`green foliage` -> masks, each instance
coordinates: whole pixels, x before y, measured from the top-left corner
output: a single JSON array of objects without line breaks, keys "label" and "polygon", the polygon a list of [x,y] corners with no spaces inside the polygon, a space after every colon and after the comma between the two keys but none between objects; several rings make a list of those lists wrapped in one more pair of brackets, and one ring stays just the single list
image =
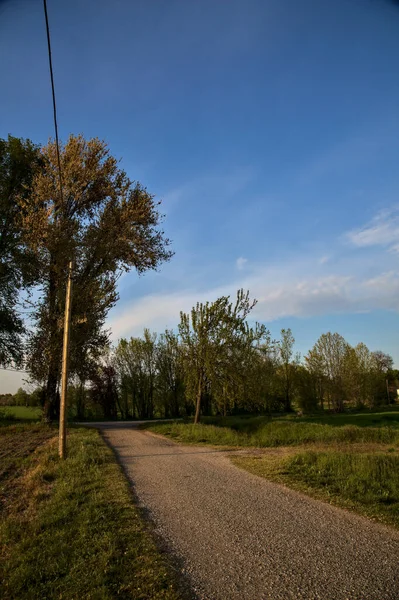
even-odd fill
[{"label": "green foliage", "polygon": [[178,417],[182,414],[191,414],[191,406],[185,397],[184,376],[182,357],[182,351],[179,341],[178,336],[168,329],[159,338],[157,347],[156,370],[157,368],[156,385],[159,411],[164,413],[165,418],[174,417]]},{"label": "green foliage", "polygon": [[14,402],[16,406],[28,406],[28,400],[29,396],[27,392],[23,389],[19,388],[14,396]]},{"label": "green foliage", "polygon": [[310,370],[314,372],[317,377],[323,379],[329,406],[338,413],[344,409],[345,392],[344,377],[345,362],[349,348],[349,346],[343,337],[337,333],[331,334],[330,332],[321,336],[314,347],[309,353],[307,360],[310,366]]},{"label": "green foliage", "polygon": [[28,251],[22,235],[22,220],[23,216],[17,202],[17,197],[26,197],[36,170],[40,163],[38,148],[29,141],[16,138],[9,136],[7,140],[0,139],[0,365],[6,366],[13,363],[18,366],[22,363],[23,355],[22,335],[24,331],[23,319],[19,315],[17,309],[17,303],[20,290],[35,283],[37,278],[36,261],[32,253]]},{"label": "green foliage", "polygon": [[90,392],[93,404],[101,405],[102,413],[105,419],[115,419],[117,416],[117,403],[118,397],[116,375],[113,365],[101,364],[96,371],[92,375],[91,379],[92,385]]},{"label": "green foliage", "polygon": [[280,341],[271,341],[269,332],[262,326],[249,327],[244,317],[252,309],[248,294],[240,290],[235,308],[226,296],[211,304],[198,304],[191,313],[182,315],[178,335],[168,330],[159,336],[146,330],[143,337],[121,340],[113,355],[112,362],[118,378],[118,409],[122,418],[137,418],[190,416],[196,411],[196,423],[199,417],[198,408],[203,417],[214,415],[271,414],[297,410],[300,415],[322,412],[325,407],[335,413],[348,409],[362,409],[380,407],[396,401],[399,375],[395,370],[387,370],[392,361],[389,356],[378,352],[379,360],[363,343],[351,348],[339,334],[324,334],[305,358],[305,365],[293,351],[294,340],[291,330],[282,330]]},{"label": "green foliage", "polygon": [[295,364],[292,362],[295,339],[290,328],[281,330],[281,340],[278,345],[279,357],[281,364],[284,404],[284,412],[291,412],[292,408],[292,401],[295,373]]},{"label": "green foliage", "polygon": [[219,298],[213,303],[199,303],[192,309],[190,314],[181,313],[180,317],[179,332],[182,344],[186,391],[187,396],[196,403],[195,423],[199,421],[205,393],[211,393],[221,411],[226,414],[232,398],[240,393],[240,389],[245,385],[246,368],[249,353],[254,352],[253,346],[270,335],[264,325],[256,323],[254,328],[249,327],[246,319],[257,302],[249,299],[249,293],[242,290],[238,290],[235,304],[231,303],[228,296]]},{"label": "green foliage", "polygon": [[42,406],[43,402],[43,392],[42,388],[37,388],[30,393],[20,387],[15,394],[0,394],[0,406],[26,406],[35,407]]},{"label": "green foliage", "polygon": [[157,357],[157,334],[151,334],[149,330],[145,328],[143,338],[132,338],[128,341],[124,339],[120,340],[114,355],[114,363],[118,373],[121,392],[119,406],[123,418],[133,417],[144,418],[153,418],[155,410],[155,400]]},{"label": "green foliage", "polygon": [[[312,443],[370,443],[399,444],[399,428],[392,427],[389,421],[385,422],[379,427],[364,427],[340,422],[339,426],[296,419],[281,419],[271,420],[265,416],[255,419],[243,419],[233,418],[220,421],[221,425],[229,425],[228,427],[202,424],[199,429],[189,423],[170,423],[150,425],[151,430],[185,443],[207,443],[217,445],[225,445],[259,447],[271,447],[297,445]],[[397,427],[399,419],[394,422]],[[398,418],[399,413],[395,413]]]},{"label": "green foliage", "polygon": [[57,459],[55,443],[51,448],[44,448],[32,462],[32,467],[19,484],[21,502],[15,500],[0,524],[2,555],[0,593],[2,598],[34,599],[53,598],[96,598],[100,599],[122,598],[175,600],[180,597],[165,559],[159,554],[132,501],[129,486],[111,451],[95,430],[73,430],[68,437],[69,460],[61,462]]},{"label": "green foliage", "polygon": [[322,335],[305,358],[307,368],[313,379],[314,386],[307,385],[310,396],[309,401],[304,395],[305,389],[304,384],[311,384],[302,377],[301,386],[301,401],[303,405],[314,404],[314,400],[317,396],[322,409],[326,401],[328,408],[340,413],[349,404],[358,408],[365,406],[374,407],[391,402],[388,388],[389,370],[392,366],[392,357],[379,351],[371,352],[363,342],[352,348],[338,333],[328,333]]}]

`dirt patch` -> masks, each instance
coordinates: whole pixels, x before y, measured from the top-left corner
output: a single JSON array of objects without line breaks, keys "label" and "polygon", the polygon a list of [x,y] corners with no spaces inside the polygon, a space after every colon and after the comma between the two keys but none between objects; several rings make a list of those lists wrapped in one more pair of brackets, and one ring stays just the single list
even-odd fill
[{"label": "dirt patch", "polygon": [[14,499],[16,493],[15,483],[16,479],[22,474],[27,464],[28,458],[41,446],[56,435],[56,431],[54,429],[44,425],[12,425],[0,428],[0,512],[6,509],[11,500],[11,495]]}]

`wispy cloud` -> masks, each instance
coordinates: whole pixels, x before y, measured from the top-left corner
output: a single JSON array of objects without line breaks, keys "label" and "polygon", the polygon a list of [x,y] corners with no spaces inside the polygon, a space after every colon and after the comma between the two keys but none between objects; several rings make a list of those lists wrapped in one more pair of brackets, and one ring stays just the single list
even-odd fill
[{"label": "wispy cloud", "polygon": [[250,270],[244,268],[248,260],[240,256],[236,261],[237,270],[233,272],[231,281],[222,286],[209,286],[203,281],[192,284],[189,289],[183,287],[177,291],[175,286],[173,293],[151,294],[135,300],[129,303],[125,301],[123,310],[114,311],[108,323],[112,330],[114,339],[124,336],[140,335],[145,326],[162,332],[166,327],[175,328],[179,320],[180,311],[188,311],[199,301],[214,300],[223,294],[234,297],[238,288],[250,289],[251,296],[259,299],[253,314],[257,320],[268,322],[285,317],[308,317],[342,313],[352,314],[382,309],[386,310],[399,311],[399,272],[393,256],[384,252],[386,246],[390,251],[399,240],[398,215],[396,211],[386,211],[377,215],[370,224],[344,235],[344,239],[359,247],[378,245],[384,247],[376,250],[375,260],[366,259],[351,251],[347,244],[345,250],[345,260],[339,262],[333,258],[342,243],[342,238],[336,242],[333,254],[323,255],[318,259],[313,254],[291,257],[273,264],[251,264]]},{"label": "wispy cloud", "polygon": [[243,257],[239,257],[236,261],[236,266],[238,270],[243,270],[248,262],[248,259],[247,259]]},{"label": "wispy cloud", "polygon": [[[260,321],[270,322],[283,317],[309,317],[327,314],[366,312],[381,309],[399,311],[399,272],[388,272],[372,278],[366,278],[337,275],[329,275],[325,277],[306,277],[303,272],[301,277],[292,278],[288,275],[277,284],[270,279],[265,270],[262,284],[259,279],[236,280],[224,289],[216,288],[205,290],[184,290],[180,293],[152,295],[141,298],[111,319],[109,323],[114,339],[131,335],[140,335],[145,327],[161,331],[167,328],[175,328],[179,320],[180,311],[188,311],[199,301],[214,300],[221,295],[230,295],[234,297],[237,289],[243,287],[250,290],[252,296],[259,300],[253,316]],[[303,271],[307,270],[304,264]]]},{"label": "wispy cloud", "polygon": [[350,231],[347,235],[349,242],[358,247],[379,246],[387,247],[391,250],[395,251],[399,251],[399,207],[393,209],[381,211],[367,224],[364,227]]},{"label": "wispy cloud", "polygon": [[321,257],[320,257],[319,261],[318,261],[320,265],[326,264],[330,259],[330,256],[326,255],[325,255]]}]

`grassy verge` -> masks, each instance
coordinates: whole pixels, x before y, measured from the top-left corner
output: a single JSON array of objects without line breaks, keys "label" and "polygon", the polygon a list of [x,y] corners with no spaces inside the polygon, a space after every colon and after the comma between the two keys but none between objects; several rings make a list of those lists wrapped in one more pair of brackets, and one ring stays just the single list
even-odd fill
[{"label": "grassy verge", "polygon": [[355,447],[342,450],[328,448],[298,452],[291,449],[284,455],[232,457],[233,462],[238,466],[269,480],[280,483],[342,507],[356,510],[364,515],[399,527],[399,454],[396,447],[385,448],[381,447],[371,452],[364,448],[359,453]]},{"label": "grassy verge", "polygon": [[214,425],[198,424],[169,423],[149,425],[151,431],[170,437],[178,442],[198,444],[203,443],[215,445],[253,447],[271,447],[323,442],[328,443],[370,443],[399,444],[399,429],[390,426],[370,427],[363,427],[355,425],[345,425],[337,426],[319,423],[303,421],[296,422],[288,420],[275,420],[262,423],[253,430],[238,430],[227,427],[222,427]]},{"label": "grassy verge", "polygon": [[18,492],[0,515],[0,597],[6,599],[28,599],[79,598],[102,599],[121,598],[174,600],[180,597],[173,580],[165,557],[160,554],[133,503],[128,484],[112,452],[95,430],[76,429],[71,431],[68,440],[69,459],[61,463],[57,457],[55,439],[48,441],[32,454],[22,474],[14,481],[13,486]]}]

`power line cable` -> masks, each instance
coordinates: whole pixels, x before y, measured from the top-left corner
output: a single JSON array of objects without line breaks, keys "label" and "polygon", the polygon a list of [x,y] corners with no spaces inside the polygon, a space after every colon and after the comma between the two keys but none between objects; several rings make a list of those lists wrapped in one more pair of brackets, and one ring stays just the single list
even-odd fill
[{"label": "power line cable", "polygon": [[54,81],[53,72],[51,47],[50,32],[48,16],[47,7],[47,1],[43,0],[46,27],[48,48],[48,53],[50,74],[52,93],[54,123],[58,168],[59,175],[60,191],[61,202],[63,205],[63,197],[62,174],[60,156],[59,146],[58,129],[57,118],[56,101]]}]

